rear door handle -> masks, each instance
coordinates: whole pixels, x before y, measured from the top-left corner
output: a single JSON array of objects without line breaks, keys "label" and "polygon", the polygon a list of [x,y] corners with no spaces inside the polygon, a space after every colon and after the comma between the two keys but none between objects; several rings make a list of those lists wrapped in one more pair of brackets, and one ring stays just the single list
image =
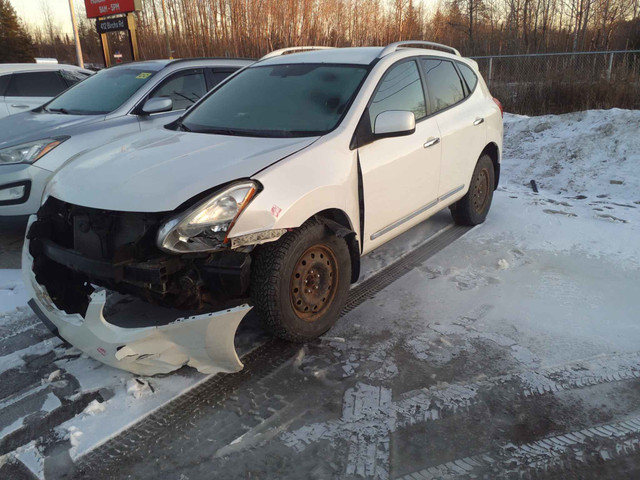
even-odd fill
[{"label": "rear door handle", "polygon": [[423,144],[424,148],[428,148],[437,144],[440,142],[440,138],[437,138],[433,137],[429,139]]},{"label": "rear door handle", "polygon": [[483,123],[484,123],[485,118],[477,118],[473,123],[474,126],[477,126]]},{"label": "rear door handle", "polygon": [[28,105],[22,105],[16,104],[12,104],[11,107],[18,108],[27,108],[30,106]]}]

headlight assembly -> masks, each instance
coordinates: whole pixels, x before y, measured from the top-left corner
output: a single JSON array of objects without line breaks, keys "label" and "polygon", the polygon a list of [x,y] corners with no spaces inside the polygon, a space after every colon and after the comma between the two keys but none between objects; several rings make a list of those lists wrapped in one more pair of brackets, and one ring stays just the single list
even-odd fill
[{"label": "headlight assembly", "polygon": [[159,229],[157,240],[157,244],[159,248],[170,253],[184,253],[213,251],[223,248],[228,233],[238,217],[256,194],[258,190],[258,184],[251,180],[231,185],[182,213],[167,220]]},{"label": "headlight assembly", "polygon": [[25,163],[33,163],[68,139],[70,137],[57,137],[55,138],[47,138],[10,147],[0,150],[0,164]]}]

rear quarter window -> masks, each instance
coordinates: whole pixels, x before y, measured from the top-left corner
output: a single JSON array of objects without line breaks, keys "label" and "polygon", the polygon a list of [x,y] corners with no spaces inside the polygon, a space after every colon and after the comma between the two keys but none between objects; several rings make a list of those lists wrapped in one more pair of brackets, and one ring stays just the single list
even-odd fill
[{"label": "rear quarter window", "polygon": [[0,76],[0,96],[4,96],[11,77],[11,74],[7,74],[9,75],[4,75]]},{"label": "rear quarter window", "polygon": [[478,78],[471,68],[464,64],[458,63],[459,69],[468,87],[470,93],[474,91],[476,86],[478,82]]}]

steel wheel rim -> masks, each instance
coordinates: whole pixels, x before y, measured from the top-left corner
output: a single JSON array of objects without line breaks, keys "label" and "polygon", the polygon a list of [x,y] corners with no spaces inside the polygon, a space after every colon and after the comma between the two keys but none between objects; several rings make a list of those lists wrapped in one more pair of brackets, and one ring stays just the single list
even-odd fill
[{"label": "steel wheel rim", "polygon": [[472,201],[474,210],[478,213],[482,213],[485,209],[488,202],[490,177],[487,169],[483,168],[476,176],[472,188]]},{"label": "steel wheel rim", "polygon": [[332,302],[335,294],[338,277],[338,265],[336,257],[332,250],[324,245],[314,245],[305,251],[296,262],[291,276],[290,287],[290,299],[293,310],[298,317],[307,322],[313,322],[322,316]]}]

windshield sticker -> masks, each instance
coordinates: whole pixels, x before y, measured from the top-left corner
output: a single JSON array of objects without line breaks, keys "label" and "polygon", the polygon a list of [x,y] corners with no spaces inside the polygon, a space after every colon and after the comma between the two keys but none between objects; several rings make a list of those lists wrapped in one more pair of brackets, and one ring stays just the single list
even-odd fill
[{"label": "windshield sticker", "polygon": [[143,72],[136,76],[137,79],[145,79],[151,76],[151,73]]}]

